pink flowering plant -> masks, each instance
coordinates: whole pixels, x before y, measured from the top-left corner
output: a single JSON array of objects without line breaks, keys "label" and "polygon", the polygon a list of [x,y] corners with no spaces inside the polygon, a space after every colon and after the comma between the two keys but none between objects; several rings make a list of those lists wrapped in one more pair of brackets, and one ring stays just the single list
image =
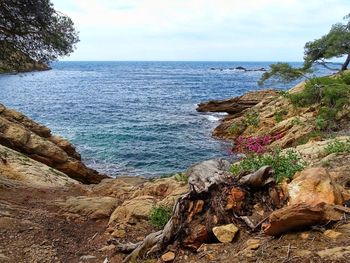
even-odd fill
[{"label": "pink flowering plant", "polygon": [[274,141],[278,140],[283,136],[279,135],[274,136],[268,135],[263,135],[261,136],[255,136],[247,137],[239,136],[236,141],[236,145],[234,149],[236,153],[237,152],[258,154],[262,154],[266,152],[267,150],[267,146],[273,142]]}]

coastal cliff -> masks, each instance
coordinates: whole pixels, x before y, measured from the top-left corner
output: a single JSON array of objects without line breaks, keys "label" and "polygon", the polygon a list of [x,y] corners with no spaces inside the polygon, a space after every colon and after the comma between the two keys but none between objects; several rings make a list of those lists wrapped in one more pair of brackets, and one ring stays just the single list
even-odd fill
[{"label": "coastal cliff", "polygon": [[[240,144],[240,138],[254,138],[269,135],[268,143],[263,145],[266,153],[278,146],[282,154],[274,156],[285,166],[272,169],[267,165],[244,170],[235,177],[234,168],[245,162],[244,158],[232,163],[221,159],[204,161],[189,167],[187,171],[164,178],[121,177],[109,178],[85,166],[73,145],[65,139],[52,135],[50,129],[13,110],[0,104],[0,262],[117,262],[138,260],[142,262],[269,262],[344,262],[350,259],[350,250],[348,244],[350,229],[348,218],[350,194],[350,138],[348,122],[349,110],[342,111],[337,119],[338,129],[328,136],[327,132],[317,133],[318,104],[295,108],[286,93],[271,90],[254,92],[226,101],[201,103],[199,111],[217,111],[229,113],[214,131],[213,135]],[[289,173],[292,167],[299,165],[298,170],[279,182],[276,173]],[[302,82],[288,92],[298,93],[306,87]],[[290,150],[299,158],[283,163]]]}]

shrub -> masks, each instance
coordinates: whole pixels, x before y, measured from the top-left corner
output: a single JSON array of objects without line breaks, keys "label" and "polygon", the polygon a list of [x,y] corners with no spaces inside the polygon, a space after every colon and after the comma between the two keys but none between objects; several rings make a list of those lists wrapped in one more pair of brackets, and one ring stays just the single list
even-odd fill
[{"label": "shrub", "polygon": [[345,106],[349,104],[350,96],[350,73],[344,73],[337,77],[331,76],[315,78],[311,79],[306,82],[304,90],[298,93],[290,94],[288,96],[290,100],[293,105],[299,107],[310,106],[317,103],[321,105],[318,115],[320,117],[319,120],[323,119],[321,124],[319,121],[319,129],[321,125],[323,130],[328,128],[332,129],[336,128],[335,120],[337,115]]},{"label": "shrub", "polygon": [[339,153],[350,152],[350,141],[349,139],[344,142],[344,141],[335,140],[332,142],[328,143],[324,150],[327,155],[334,153]]},{"label": "shrub", "polygon": [[259,114],[256,112],[248,112],[243,116],[245,117],[244,122],[247,126],[259,127],[258,126],[260,120],[259,117]]},{"label": "shrub", "polygon": [[300,171],[304,168],[305,164],[304,162],[298,154],[292,151],[289,151],[283,154],[279,149],[272,154],[268,153],[261,155],[255,155],[249,156],[244,159],[238,163],[231,165],[231,171],[233,175],[237,176],[244,172],[253,172],[257,170],[266,165],[270,166],[274,169],[275,173],[275,177],[277,182],[281,182],[285,178],[292,178],[297,171]]},{"label": "shrub", "polygon": [[286,110],[283,110],[275,112],[274,117],[275,121],[278,123],[282,121],[285,115],[289,114],[288,113]]},{"label": "shrub", "polygon": [[238,124],[234,123],[229,127],[228,132],[231,134],[237,134],[239,132],[240,128]]},{"label": "shrub", "polygon": [[314,130],[316,131],[312,131],[304,136],[298,139],[294,145],[299,145],[306,144],[309,140],[314,138],[323,137],[323,133],[322,133],[318,130]]},{"label": "shrub", "polygon": [[188,176],[184,173],[178,173],[176,174],[175,174],[174,178],[176,181],[181,182],[187,184],[188,182]]},{"label": "shrub", "polygon": [[260,154],[265,152],[266,150],[266,146],[271,143],[272,138],[268,135],[264,135],[262,136],[250,137],[246,137],[240,136],[237,138],[236,143],[235,150],[238,152],[253,153]]},{"label": "shrub", "polygon": [[159,229],[163,228],[170,219],[171,218],[172,210],[170,207],[165,207],[167,206],[159,205],[161,206],[157,206],[153,207],[150,213],[149,220],[150,225],[154,227]]}]

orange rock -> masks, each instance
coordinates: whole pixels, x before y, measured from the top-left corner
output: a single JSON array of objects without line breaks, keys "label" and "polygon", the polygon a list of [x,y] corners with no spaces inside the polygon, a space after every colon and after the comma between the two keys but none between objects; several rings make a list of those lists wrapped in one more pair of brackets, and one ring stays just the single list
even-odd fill
[{"label": "orange rock", "polygon": [[162,260],[165,262],[170,262],[174,260],[175,258],[175,254],[172,252],[170,251],[166,253],[161,256]]},{"label": "orange rock", "polygon": [[300,172],[295,175],[293,180],[288,186],[289,200],[289,204],[292,205],[302,203],[306,203],[311,205],[315,205],[322,202],[330,204],[335,204],[342,205],[344,201],[343,194],[343,188],[339,185],[335,183],[325,169],[321,167],[314,168],[309,168]]}]

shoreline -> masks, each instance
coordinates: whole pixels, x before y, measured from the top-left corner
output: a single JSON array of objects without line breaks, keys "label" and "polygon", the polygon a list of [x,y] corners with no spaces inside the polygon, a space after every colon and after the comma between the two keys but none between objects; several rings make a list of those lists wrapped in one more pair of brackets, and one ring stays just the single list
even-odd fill
[{"label": "shoreline", "polygon": [[[190,166],[185,172],[164,178],[143,178],[135,176],[128,176],[113,178],[104,176],[86,167],[72,144],[66,140],[52,135],[48,128],[37,123],[18,112],[0,105],[0,205],[3,209],[0,218],[1,231],[0,243],[3,248],[0,257],[7,262],[19,262],[24,259],[31,259],[37,262],[75,262],[80,261],[103,262],[121,262],[126,259],[126,254],[118,249],[129,242],[140,244],[146,240],[152,241],[153,233],[167,233],[165,228],[149,224],[154,209],[173,208],[176,203],[186,208],[181,214],[187,223],[183,225],[186,235],[176,241],[183,245],[170,243],[149,259],[152,263],[163,259],[165,255],[172,257],[171,261],[183,263],[204,261],[229,262],[236,258],[238,262],[258,261],[275,262],[276,258],[285,258],[285,247],[295,247],[292,252],[299,259],[327,260],[334,256],[333,249],[343,248],[348,242],[349,230],[347,220],[339,221],[335,207],[341,208],[344,213],[350,213],[344,205],[350,198],[349,183],[350,155],[348,151],[337,153],[333,145],[347,145],[350,135],[333,138],[309,138],[306,142],[295,145],[296,141],[302,138],[314,128],[315,107],[293,108],[287,97],[276,91],[265,90],[247,93],[232,99],[203,103],[199,105],[201,111],[229,110],[230,114],[226,115],[212,133],[233,143],[241,136],[259,136],[264,133],[283,135],[268,142],[267,149],[279,146],[287,151],[293,149],[306,163],[296,176],[280,183],[267,183],[264,187],[255,189],[233,178],[232,167],[240,163],[223,160],[207,160]],[[242,206],[237,212],[250,211],[245,216],[232,219],[239,233],[232,242],[222,243],[210,227],[202,227],[204,221],[220,228],[226,219],[206,209],[216,202],[227,207],[219,213],[232,216],[230,212],[240,194],[249,195],[248,199],[240,200]],[[338,228],[333,228],[333,224],[325,225],[326,230],[318,231],[304,227],[330,221],[334,221]],[[324,214],[324,206],[314,206],[312,202],[326,202],[329,214]],[[303,84],[299,84],[290,91],[297,92],[303,89]],[[285,107],[288,112],[276,118],[275,112],[280,112]],[[337,259],[347,258],[350,254],[347,249]],[[312,218],[309,211],[326,217]],[[301,203],[303,220],[297,219]],[[282,223],[278,219],[279,214],[285,216]],[[174,224],[174,219],[170,218],[167,225]],[[245,175],[253,177],[261,172]],[[244,200],[255,200],[251,205]],[[281,235],[276,240],[270,236]],[[250,112],[258,112],[258,117]],[[304,230],[294,232],[299,227]],[[292,121],[300,118],[298,123]]]}]

